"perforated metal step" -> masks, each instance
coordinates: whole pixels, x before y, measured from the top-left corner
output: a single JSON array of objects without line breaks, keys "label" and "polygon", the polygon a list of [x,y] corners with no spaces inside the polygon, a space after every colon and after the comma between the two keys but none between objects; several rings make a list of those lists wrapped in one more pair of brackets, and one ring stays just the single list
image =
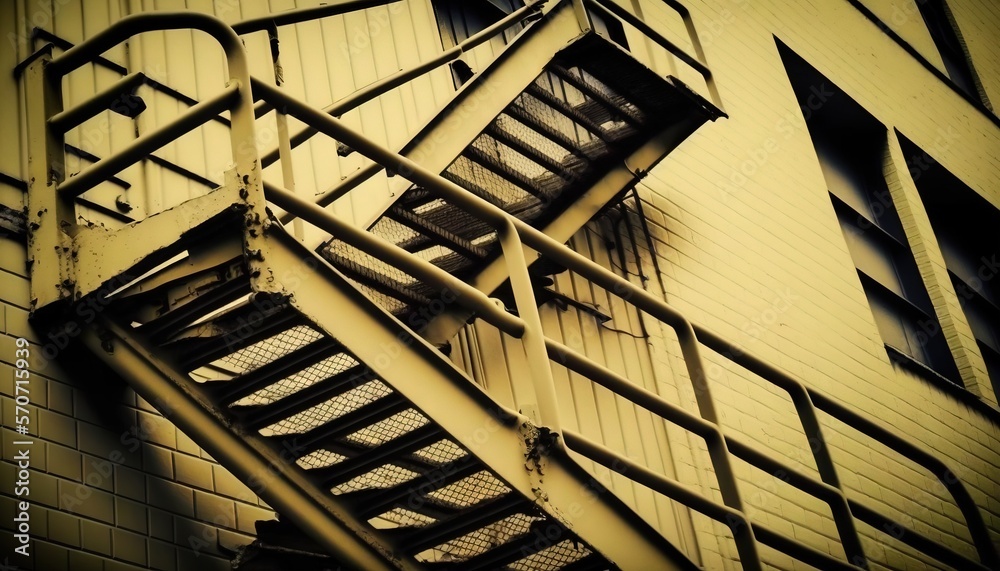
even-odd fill
[{"label": "perforated metal step", "polygon": [[[541,226],[557,217],[607,173],[649,139],[679,123],[695,122],[695,128],[718,112],[674,81],[660,78],[619,47],[592,32],[584,34],[560,51],[538,76],[525,78],[524,90],[498,112],[492,122],[463,149],[441,175],[531,224]],[[369,227],[369,231],[464,279],[471,279],[498,255],[496,232],[447,201],[431,196],[424,188],[410,187]],[[320,254],[342,271],[383,308],[400,317],[429,304],[440,292],[429,291],[411,277],[334,239],[320,246]],[[692,128],[686,128],[677,135],[682,140]]]}]

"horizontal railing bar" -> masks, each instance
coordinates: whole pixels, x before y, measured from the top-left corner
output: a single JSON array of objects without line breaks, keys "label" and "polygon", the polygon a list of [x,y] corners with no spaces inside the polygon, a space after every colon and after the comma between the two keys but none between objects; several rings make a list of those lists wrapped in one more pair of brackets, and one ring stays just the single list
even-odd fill
[{"label": "horizontal railing bar", "polygon": [[559,342],[546,338],[546,347],[552,360],[587,378],[635,404],[703,438],[724,437],[729,451],[758,469],[777,475],[781,475],[781,479],[800,490],[831,504],[843,504],[847,500],[839,489],[812,477],[769,456],[746,443],[727,435],[722,435],[717,425],[694,415],[680,407],[637,385]]},{"label": "horizontal railing bar", "polygon": [[[324,108],[323,111],[336,118],[369,101],[460,57],[464,53],[488,41],[497,34],[541,9],[548,0],[533,0],[500,20],[431,59],[407,70],[402,70],[372,83],[362,88]],[[291,146],[295,148],[308,140],[318,132],[313,128],[307,127],[289,137]],[[261,156],[261,165],[266,168],[278,160],[279,151],[277,147]]]},{"label": "horizontal railing bar", "polygon": [[638,464],[593,441],[569,429],[564,429],[561,434],[566,447],[609,469],[683,504],[715,520],[725,524],[735,532],[738,528],[746,528],[749,522],[745,515],[739,511],[712,501],[695,491],[659,473]]},{"label": "horizontal railing bar", "polygon": [[602,0],[587,0],[593,7],[609,16],[623,20],[637,29],[662,47],[707,78],[712,75],[706,63],[691,55],[658,32],[642,20],[613,2]]},{"label": "horizontal railing bar", "polygon": [[694,415],[674,404],[616,374],[569,347],[550,338],[546,338],[545,343],[550,359],[583,376],[636,404],[703,438],[718,435],[719,430],[717,425]]},{"label": "horizontal railing bar", "polygon": [[979,508],[964,485],[944,463],[930,452],[898,435],[889,429],[854,411],[814,388],[809,387],[772,365],[732,344],[720,336],[701,327],[696,327],[696,336],[704,345],[749,371],[790,392],[800,390],[807,392],[816,407],[925,468],[938,478],[950,493],[965,518],[982,562],[991,567],[1000,568],[1000,562]]},{"label": "horizontal railing bar", "polygon": [[728,526],[736,537],[750,527],[757,539],[805,562],[816,564],[824,569],[842,569],[856,571],[856,567],[810,547],[796,540],[785,537],[757,523],[751,523],[744,513],[717,503],[665,476],[633,461],[571,430],[563,430],[562,434],[566,447],[619,474],[685,505],[691,509]]},{"label": "horizontal railing bar", "polygon": [[268,29],[275,26],[281,26],[299,23],[322,18],[340,15],[350,12],[394,3],[401,0],[341,0],[313,7],[294,9],[245,20],[232,24],[233,31],[241,35]]},{"label": "horizontal railing bar", "polygon": [[768,472],[796,488],[828,503],[841,502],[847,501],[841,490],[823,482],[770,456],[746,443],[727,435],[726,438],[728,446],[733,455],[764,471]]},{"label": "horizontal railing bar", "polygon": [[876,529],[887,534],[943,563],[964,571],[973,569],[987,571],[998,568],[992,566],[988,567],[964,556],[944,545],[910,528],[904,528],[891,519],[879,513],[871,508],[853,500],[849,500],[852,511],[860,520],[864,521]]},{"label": "horizontal railing bar", "polygon": [[120,96],[125,93],[131,93],[145,81],[145,75],[139,71],[126,75],[110,86],[99,92],[87,100],[69,109],[63,111],[49,118],[48,122],[50,129],[60,134],[65,133],[104,111],[111,109],[110,105]]},{"label": "horizontal railing bar", "polygon": [[525,332],[522,320],[506,311],[483,293],[427,261],[412,255],[395,245],[339,219],[311,201],[298,197],[293,193],[264,181],[265,194],[267,200],[332,235],[336,238],[417,278],[454,294],[458,303],[473,311],[513,337],[519,337]]},{"label": "horizontal railing bar", "polygon": [[141,136],[125,149],[100,161],[59,185],[56,191],[68,197],[76,197],[147,156],[151,153],[206,122],[223,111],[229,109],[239,100],[239,82],[232,82],[218,94],[197,104],[175,120],[153,131]]},{"label": "horizontal railing bar", "polygon": [[121,19],[112,25],[66,51],[48,65],[46,72],[50,80],[57,80],[85,64],[97,56],[129,38],[144,32],[179,29],[196,29],[209,34],[218,41],[226,54],[229,67],[229,76],[234,77],[248,75],[247,59],[242,42],[232,28],[216,17],[198,12],[157,12],[134,14]]}]

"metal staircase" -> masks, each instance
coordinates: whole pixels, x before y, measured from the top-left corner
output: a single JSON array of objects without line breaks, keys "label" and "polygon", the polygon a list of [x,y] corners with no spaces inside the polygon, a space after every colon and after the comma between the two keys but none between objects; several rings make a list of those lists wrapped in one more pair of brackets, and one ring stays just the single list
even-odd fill
[{"label": "metal staircase", "polygon": [[[674,81],[661,79],[590,29],[588,10],[599,10],[645,31],[644,24],[609,1],[556,1],[398,154],[380,147],[331,116],[250,77],[241,41],[232,28],[208,16],[187,13],[133,15],[57,58],[42,52],[26,64],[32,168],[29,196],[33,317],[40,326],[73,327],[80,342],[314,542],[295,552],[296,561],[315,560],[312,545],[326,551],[336,564],[359,569],[694,569],[696,565],[576,463],[570,449],[731,527],[744,568],[761,569],[758,541],[822,568],[866,568],[854,518],[877,526],[890,519],[845,498],[816,419],[817,407],[930,468],[954,494],[976,542],[981,562],[971,560],[911,531],[903,538],[937,557],[973,569],[997,563],[980,513],[964,488],[936,459],[879,426],[686,321],[669,306],[566,249],[560,243],[706,121],[719,116],[718,108]],[[179,28],[199,29],[213,35],[228,55],[229,80],[222,93],[193,107],[176,122],[144,135],[126,149],[67,180],[61,169],[62,132],[100,109],[90,102],[64,111],[59,96],[60,80],[89,59],[138,32]],[[700,416],[689,414],[544,336],[528,271],[531,250],[582,275],[675,328],[699,400]],[[365,231],[336,218],[321,206],[262,181],[254,134],[255,102],[295,118],[412,183]],[[724,500],[721,505],[561,428],[549,360],[571,369],[706,439]],[[72,201],[100,181],[225,110],[230,111],[234,168],[221,188],[119,230],[78,226]],[[822,477],[807,476],[721,432],[699,354],[699,343],[715,349],[792,394]],[[790,484],[830,503],[849,563],[820,552],[747,519],[730,463],[734,455],[763,470],[785,470]],[[435,347],[472,315],[521,340],[533,374],[537,419],[504,408],[473,383]],[[272,206],[333,236],[316,253],[286,233]],[[714,97],[714,87],[694,36],[697,59],[658,36],[656,42],[702,72]],[[486,295],[509,278],[516,307],[510,312]],[[84,324],[74,319],[74,309],[85,302],[102,309]],[[458,130],[447,119],[458,114],[464,119]]]},{"label": "metal staircase", "polygon": [[[507,101],[495,93],[495,84],[502,81],[513,98],[484,125],[464,126],[462,132],[475,137],[466,144],[456,135],[447,145],[435,144],[432,160],[420,163],[430,170],[445,165],[440,175],[531,225],[542,228],[561,218],[571,233],[576,231],[601,209],[706,121],[718,118],[723,113],[676,80],[660,78],[614,43],[592,32],[581,34],[562,33],[568,44],[543,36],[546,43],[560,48],[539,70],[513,55],[499,61],[461,93],[456,104],[484,98],[476,90],[490,90],[493,103]],[[471,281],[499,255],[497,233],[480,219],[417,185],[402,193],[367,229],[373,234],[415,254],[465,281]],[[322,245],[320,253],[387,310],[404,319],[439,295],[431,286],[335,239]],[[601,196],[589,200],[590,211],[568,210],[616,167],[633,169],[618,186],[604,185]],[[531,42],[560,23],[558,12],[535,24],[513,49],[523,49],[537,58],[538,50]],[[422,143],[439,139],[434,130],[443,126],[434,122],[400,153],[423,156]],[[627,159],[653,140],[659,151]]]},{"label": "metal staircase", "polygon": [[[188,250],[191,273],[175,279],[162,276],[152,288],[142,282],[117,295],[100,330],[86,337],[92,349],[127,379],[159,377],[221,421],[246,446],[266,457],[278,456],[276,469],[281,476],[298,482],[336,518],[399,567],[482,569],[608,569],[617,563],[634,568],[642,562],[661,561],[659,568],[682,568],[680,554],[609,495],[586,509],[593,523],[566,525],[565,515],[586,502],[586,494],[604,494],[599,484],[565,457],[542,458],[547,436],[523,417],[494,403],[438,352],[396,320],[376,307],[346,279],[277,227],[269,229],[270,264],[280,274],[308,264],[310,273],[297,288],[283,283],[281,295],[254,293],[238,239],[240,220],[215,219],[212,234],[202,233],[180,244]],[[149,319],[177,291],[198,291],[197,296]],[[559,482],[559,489],[541,493],[540,479]],[[279,499],[276,507],[305,529],[309,526],[283,510]],[[163,390],[150,388],[147,398],[164,398]],[[210,449],[224,463],[231,451]],[[197,244],[213,243],[212,252],[198,252]],[[132,366],[128,353],[146,363]],[[204,431],[191,426],[195,438]]]},{"label": "metal staircase", "polygon": [[[625,191],[674,148],[706,122],[725,115],[713,102],[707,101],[675,78],[659,76],[615,43],[580,25],[572,2],[557,3],[513,40],[512,44],[491,65],[466,83],[444,110],[399,151],[402,156],[415,158],[423,166],[509,213],[564,240]],[[484,272],[498,256],[499,245],[495,231],[478,218],[415,184],[403,192],[367,227],[370,232],[426,260],[488,293],[507,277],[505,269]],[[319,252],[383,307],[404,320],[439,296],[429,285],[334,238],[321,246]],[[464,314],[443,328],[430,327],[423,333],[440,343],[448,338],[470,317]],[[707,85],[715,92],[711,76],[706,74]]]}]

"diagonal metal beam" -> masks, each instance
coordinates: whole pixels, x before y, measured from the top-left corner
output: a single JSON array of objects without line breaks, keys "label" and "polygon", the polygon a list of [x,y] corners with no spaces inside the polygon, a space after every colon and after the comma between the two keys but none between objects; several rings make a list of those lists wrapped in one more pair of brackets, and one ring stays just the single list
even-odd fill
[{"label": "diagonal metal beam", "polygon": [[[325,264],[316,268],[316,278],[303,281],[287,291],[294,305],[319,328],[340,341],[351,354],[373,367],[382,380],[429,418],[433,418],[450,437],[485,463],[498,477],[623,569],[682,569],[685,556],[571,459],[560,454],[544,460],[544,487],[538,488],[539,480],[525,469],[527,455],[526,436],[535,430],[525,417],[503,408],[458,370],[446,357],[388,313],[378,308],[333,268]],[[312,253],[275,226],[266,235],[274,275],[282,275],[282,268],[296,267]]]},{"label": "diagonal metal beam", "polygon": [[289,25],[337,15],[340,15],[355,11],[394,3],[401,0],[337,0],[332,2],[313,7],[288,10],[269,14],[265,16],[243,20],[232,24],[233,31],[240,35],[268,29],[277,26]]},{"label": "diagonal metal beam", "polygon": [[287,463],[273,450],[253,445],[251,440],[237,432],[220,417],[212,404],[205,401],[190,388],[190,380],[182,373],[160,359],[127,329],[103,317],[99,317],[94,326],[88,328],[79,336],[85,346],[129,382],[133,388],[167,418],[182,430],[256,492],[271,506],[286,516],[332,554],[347,564],[358,568],[385,571],[400,569],[416,571],[420,568],[413,560],[395,558],[393,546],[381,544],[367,524],[355,520],[335,499],[320,493],[293,464]]},{"label": "diagonal metal beam", "polygon": [[[557,242],[565,242],[618,195],[633,186],[674,148],[701,125],[704,120],[693,117],[687,121],[672,126],[650,140],[598,180],[561,214],[540,230]],[[439,343],[451,338],[473,315],[458,308],[450,308],[432,321],[422,334],[432,343]],[[492,292],[508,278],[506,264],[501,258],[489,264],[475,277],[469,281],[472,286],[484,292]],[[537,254],[526,248],[526,255],[529,261],[537,260]]]}]

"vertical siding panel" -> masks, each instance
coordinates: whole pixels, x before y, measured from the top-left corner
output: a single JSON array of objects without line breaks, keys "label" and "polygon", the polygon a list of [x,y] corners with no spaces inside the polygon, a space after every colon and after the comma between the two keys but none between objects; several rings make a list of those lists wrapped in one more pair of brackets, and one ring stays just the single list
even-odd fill
[{"label": "vertical siding panel", "polygon": [[[327,79],[330,99],[324,105],[340,100],[355,90],[354,78],[349,72],[352,49],[343,17],[324,19],[321,23],[322,43],[328,68]],[[346,158],[339,157],[336,152],[337,142],[325,136],[321,135],[313,138],[313,144],[329,163],[335,166],[335,170],[316,182],[315,193],[323,193],[338,183],[342,177],[354,171],[361,162],[357,154]],[[333,209],[336,214],[358,223],[358,218],[352,207],[354,196],[336,202]]]},{"label": "vertical siding panel", "polygon": [[[324,25],[318,21],[295,26],[298,37],[299,50],[302,52],[301,65],[306,100],[317,107],[325,107],[334,101],[333,86],[338,68],[343,69],[343,63],[331,54],[327,46],[327,39],[323,31]],[[314,169],[309,186],[300,191],[306,194],[315,194],[325,191],[340,179],[340,161],[336,151],[336,142],[325,135],[318,135],[312,139],[309,148],[310,156]]]},{"label": "vertical siding panel", "polygon": [[[0,81],[0,98],[7,103],[0,106],[0,125],[5,133],[0,139],[0,172],[22,179],[26,177],[22,170],[22,135],[21,125],[23,110],[19,87],[12,73],[5,73]],[[18,14],[18,3],[10,2],[0,2],[0,40],[7,42],[0,51],[0,69],[12,70],[28,49],[28,42],[22,39],[26,37],[21,25],[23,21]],[[0,197],[4,204],[20,203],[20,197],[9,192],[5,186]]]},{"label": "vertical siding panel", "polygon": [[[506,360],[505,346],[501,338],[503,334],[490,325],[478,323],[474,326],[480,354],[485,356],[485,366],[482,371],[484,385],[487,391],[500,402],[509,408],[516,409],[517,407],[513,392],[511,376],[508,372]],[[496,356],[503,356],[497,359]]]},{"label": "vertical siding panel", "polygon": [[[430,0],[407,0],[410,7],[410,13],[417,43],[417,50],[421,56],[421,61],[426,61],[443,51],[437,25]],[[433,99],[436,104],[435,109],[443,107],[452,96],[454,91],[449,70],[446,66],[431,72],[428,76],[433,92]]]},{"label": "vertical siding panel", "polygon": [[[369,32],[367,14],[355,12],[344,16],[347,37],[351,43],[350,72],[355,88],[360,88],[378,79],[375,69],[375,54],[373,50],[373,43],[381,42],[383,38],[373,38]],[[371,101],[344,115],[343,120],[350,126],[361,131],[383,146],[387,143],[387,128],[378,101]],[[356,220],[366,220],[378,205],[382,204],[387,196],[387,188],[383,178],[373,179],[364,185],[363,192],[355,192],[350,195],[349,203]],[[366,161],[355,152],[345,163],[345,173],[356,168]]]},{"label": "vertical siding panel", "polygon": [[[193,36],[202,34],[185,30],[167,31],[165,38],[167,49],[167,81],[170,86],[185,94],[201,99],[197,70],[199,66],[198,59],[210,58],[211,51],[197,52],[199,57],[195,55]],[[179,166],[200,174],[206,174],[206,151],[203,127],[191,131],[178,139],[175,145],[175,161]],[[185,185],[186,199],[201,194],[201,188],[188,180]],[[176,0],[168,5],[162,5],[162,9],[181,10],[186,7],[184,0]],[[189,107],[183,103],[177,103],[179,113],[185,113]],[[172,187],[168,187],[166,192],[170,193],[177,192]]]},{"label": "vertical siding panel", "polygon": [[[366,10],[365,14],[372,37],[372,50],[376,80],[394,73],[400,69],[395,47],[396,40],[393,36],[387,7],[383,6]],[[399,148],[409,137],[409,131],[405,127],[406,121],[399,89],[398,88],[378,97],[378,103],[385,128],[385,142],[391,148]]]},{"label": "vertical siding panel", "polygon": [[[653,469],[659,468],[645,456],[634,405],[615,394],[615,399],[619,420],[618,425],[624,445],[621,451],[630,458]],[[607,330],[595,320],[594,324],[598,330],[603,349],[603,355],[609,369],[625,377],[630,378],[622,345],[625,341],[626,335]],[[635,498],[634,508],[654,526],[658,526],[658,520],[653,493],[648,489],[628,480]],[[586,232],[579,238],[587,240],[581,246],[595,262],[610,270],[612,266],[603,236],[593,232]],[[610,312],[611,305],[606,291],[591,284],[592,293],[595,304],[601,311],[609,312],[613,318],[612,323],[615,328],[627,330],[614,319],[614,314]],[[597,228],[598,224],[592,223],[587,228]]]},{"label": "vertical siding panel", "polygon": [[[194,31],[191,35],[192,50],[195,55],[193,70],[196,90],[190,95],[200,101],[217,94],[225,85],[227,72],[224,53],[216,41],[206,34]],[[224,172],[232,162],[232,158],[229,129],[216,122],[208,122],[198,130],[203,150],[201,169],[195,171],[220,185],[224,180]],[[215,7],[212,0],[186,0],[187,9],[214,15]],[[197,185],[193,192],[200,194],[210,189]],[[249,47],[252,43],[251,38],[243,36],[244,44]]]},{"label": "vertical siding panel", "polygon": [[[83,38],[83,25],[82,8],[78,3],[72,2],[63,7],[56,15],[49,30],[56,35],[74,44],[78,44]],[[63,84],[63,104],[65,108],[69,108],[81,102],[94,93],[94,74],[91,66],[84,66],[65,77]],[[74,156],[67,156],[66,165],[66,175],[77,172],[86,164]],[[82,148],[84,144],[79,129],[66,134],[65,140],[67,144]]]},{"label": "vertical siding panel", "polygon": [[[581,424],[578,413],[574,407],[572,383],[569,370],[553,361],[551,368],[562,422],[565,427],[579,432]],[[545,304],[539,308],[543,329],[548,337],[565,344],[566,340],[561,325],[559,315],[560,310],[552,304]]]},{"label": "vertical siding panel", "polygon": [[[583,435],[597,442],[601,442],[615,448],[614,444],[609,443],[607,431],[611,428],[615,414],[613,401],[609,403],[609,399],[614,399],[607,390],[596,386],[592,381],[575,373],[570,373],[571,384],[578,420]],[[592,327],[586,327],[587,323],[574,307],[560,313],[560,320],[567,344],[572,349],[589,357],[599,364],[603,364],[602,359],[592,351],[595,332]],[[588,462],[584,465],[589,467],[598,480],[613,488],[617,493],[623,486],[618,477],[609,470],[592,462]],[[580,301],[586,301],[577,296],[575,289],[576,277],[567,272],[556,275],[556,290]],[[575,237],[570,242],[571,246],[577,242]],[[589,315],[585,317],[593,320]]]},{"label": "vertical siding panel", "polygon": [[[410,69],[423,61],[418,49],[414,49],[417,43],[412,25],[412,19],[407,9],[413,10],[405,5],[389,5],[387,9],[389,26],[391,30],[391,36],[394,40],[393,44],[396,67],[400,70]],[[426,77],[422,77],[401,86],[395,90],[399,97],[405,118],[406,134],[414,133],[427,117],[428,119],[436,108],[429,81]],[[390,69],[385,75],[395,73],[398,69]]]}]

